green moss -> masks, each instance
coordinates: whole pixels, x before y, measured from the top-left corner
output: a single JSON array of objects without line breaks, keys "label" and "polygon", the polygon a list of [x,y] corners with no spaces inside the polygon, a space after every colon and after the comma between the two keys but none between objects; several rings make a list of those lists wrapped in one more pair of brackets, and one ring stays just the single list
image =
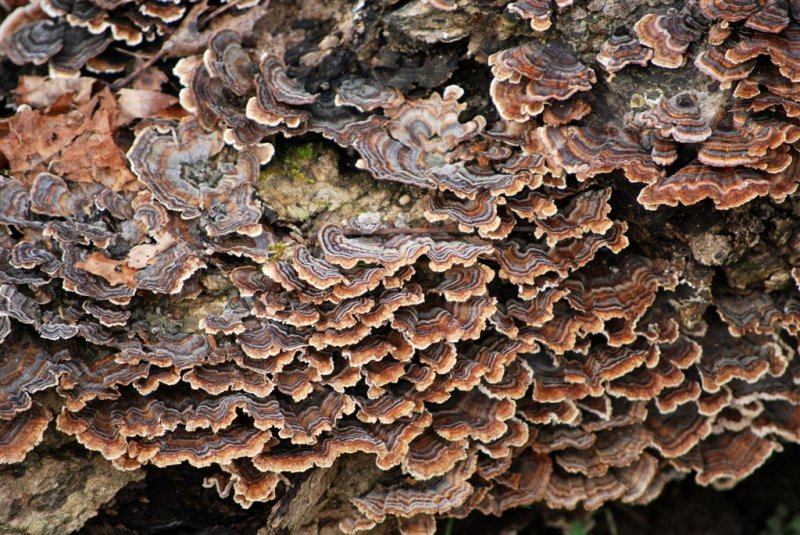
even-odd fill
[{"label": "green moss", "polygon": [[605,20],[603,16],[594,14],[589,14],[587,18],[585,19],[587,26],[591,27],[595,27],[598,25],[604,24]]},{"label": "green moss", "polygon": [[277,177],[289,177],[294,180],[300,180],[312,184],[316,182],[315,176],[308,172],[308,167],[312,163],[320,156],[324,149],[321,143],[312,142],[300,145],[292,146],[280,152],[276,160],[273,160],[261,173],[260,177],[262,182],[270,180]]},{"label": "green moss", "polygon": [[308,143],[300,146],[293,147],[294,150],[289,153],[298,159],[304,161],[308,161],[315,156],[318,151],[317,143]]},{"label": "green moss", "polygon": [[587,535],[592,530],[580,520],[574,520],[569,526],[567,532],[570,535]]},{"label": "green moss", "polygon": [[274,160],[261,171],[256,187],[260,198],[266,206],[275,211],[279,219],[300,225],[306,224],[324,212],[331,221],[342,221],[365,212],[372,212],[379,209],[391,220],[401,213],[409,219],[421,216],[421,212],[410,204],[412,197],[408,198],[402,207],[395,199],[402,195],[399,186],[373,180],[369,174],[364,172],[340,172],[337,150],[326,142],[312,142],[285,147],[278,151]]},{"label": "green moss", "polygon": [[766,521],[766,526],[768,535],[800,535],[800,513],[792,512],[788,506],[784,504],[779,504],[773,513]]},{"label": "green moss", "polygon": [[288,247],[286,243],[282,242],[277,242],[268,246],[268,252],[275,260],[279,260],[283,258],[286,254]]}]

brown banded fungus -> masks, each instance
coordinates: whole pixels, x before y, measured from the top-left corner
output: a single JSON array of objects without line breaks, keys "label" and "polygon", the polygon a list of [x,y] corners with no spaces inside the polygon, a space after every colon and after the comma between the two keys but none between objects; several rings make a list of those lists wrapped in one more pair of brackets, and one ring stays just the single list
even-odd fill
[{"label": "brown banded fungus", "polygon": [[[702,135],[672,135],[672,141],[680,144],[699,143],[697,158],[668,176],[657,180],[642,191],[639,200],[647,208],[654,209],[661,205],[693,204],[710,198],[719,209],[735,208],[757,197],[769,196],[779,202],[795,191],[798,185],[796,144],[798,140],[797,125],[790,120],[800,112],[795,106],[797,97],[790,88],[796,79],[793,64],[795,26],[776,4],[770,8],[753,3],[703,1],[699,5],[700,13],[706,18],[734,29],[713,42],[711,47],[697,55],[694,63],[698,70],[720,83],[722,88],[729,88],[735,84],[731,101],[703,105],[705,117]],[[653,157],[662,164],[675,162],[679,148],[673,144],[663,146],[658,138],[669,132],[661,130],[649,142],[653,147]],[[661,103],[652,110],[638,113],[631,123],[640,127],[661,110]],[[766,56],[771,60],[761,65],[757,63],[758,56]],[[641,28],[647,27],[648,21],[641,19]],[[686,98],[676,95],[673,99]]]},{"label": "brown banded fungus", "polygon": [[646,15],[635,23],[634,29],[640,42],[654,51],[651,62],[657,66],[674,69],[682,66],[686,60],[684,55],[690,45],[701,37],[703,32],[702,26],[696,21],[688,10],[684,10],[678,13],[659,15],[653,13]]},{"label": "brown banded fungus", "polygon": [[[124,73],[128,62],[112,50],[119,47],[135,53],[152,47],[153,41],[160,45],[151,53],[181,56],[182,50],[196,48],[197,44],[188,42],[193,35],[187,32],[186,25],[193,25],[194,37],[198,35],[198,18],[211,7],[207,4],[179,1],[166,3],[155,0],[142,2],[116,1],[95,1],[85,2],[49,0],[11,5],[12,11],[0,26],[0,55],[5,56],[18,65],[32,64],[36,65],[49,64],[51,75],[73,77],[84,69],[97,74]],[[251,1],[233,3],[245,27],[247,23],[243,12],[258,3]]]},{"label": "brown banded fungus", "polygon": [[596,78],[594,71],[581,63],[567,49],[555,44],[540,45],[535,42],[495,53],[488,59],[494,76],[490,90],[491,97],[501,116],[508,121],[524,122],[544,111],[546,103],[553,101],[564,101],[579,92],[589,91]]},{"label": "brown banded fungus", "polygon": [[611,36],[606,40],[597,56],[597,60],[607,72],[612,74],[631,64],[646,66],[653,56],[653,50],[642,45],[637,37],[633,35],[627,27],[621,26],[614,31]]},{"label": "brown banded fungus", "polygon": [[533,30],[542,32],[548,30],[552,25],[553,6],[560,10],[569,7],[573,4],[573,0],[517,0],[511,2],[506,6],[506,10],[511,14],[525,20],[529,20]]},{"label": "brown banded fungus", "polygon": [[[112,110],[117,98],[97,80],[82,91],[63,93],[58,108],[21,103],[0,130],[3,172],[0,184],[0,462],[19,462],[41,439],[52,417],[41,392],[57,400],[56,428],[125,469],[179,464],[212,468],[205,483],[244,506],[280,498],[310,471],[356,453],[367,453],[378,474],[375,485],[352,498],[338,527],[350,533],[392,520],[406,533],[432,532],[437,518],[495,514],[524,505],[594,509],[609,501],[645,504],[682,473],[692,473],[699,484],[728,487],[752,472],[786,441],[798,441],[799,368],[792,342],[800,327],[797,297],[717,280],[671,246],[658,251],[646,238],[656,225],[638,217],[636,201],[647,210],[710,199],[717,210],[744,206],[758,196],[774,204],[794,195],[798,182],[800,91],[797,87],[797,22],[776,4],[699,1],[699,13],[648,13],[629,31],[614,32],[597,59],[612,74],[628,63],[695,70],[735,89],[680,90],[626,116],[622,110],[593,110],[595,74],[559,42],[507,43],[487,59],[489,110],[459,86],[439,84],[429,92],[408,90],[344,55],[347,68],[321,84],[314,53],[299,60],[286,42],[257,47],[225,27],[176,64],[182,114],[120,123]],[[303,142],[281,140],[309,134],[319,143],[351,149],[352,163],[371,188],[398,188],[416,203],[413,213],[376,218],[333,211],[301,221],[275,216],[279,194],[259,185],[275,148]],[[11,14],[0,30],[4,53],[23,62],[59,64],[74,26],[115,41],[136,41],[139,21],[155,19],[154,34],[170,34],[189,6],[137,4],[98,7],[91,22],[50,2]],[[550,2],[516,1],[506,9],[546,31],[553,8]],[[75,166],[73,155],[89,146],[105,149],[92,170]],[[800,278],[787,264],[772,287],[781,290]],[[459,2],[426,2],[447,18]],[[714,39],[697,51],[709,22],[720,25]],[[19,153],[34,132],[50,143]],[[291,175],[295,189],[308,187],[302,166]]]}]

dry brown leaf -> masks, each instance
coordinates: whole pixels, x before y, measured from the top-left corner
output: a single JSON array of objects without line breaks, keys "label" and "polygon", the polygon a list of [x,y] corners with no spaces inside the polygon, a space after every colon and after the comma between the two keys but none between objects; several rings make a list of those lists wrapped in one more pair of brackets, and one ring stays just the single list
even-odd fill
[{"label": "dry brown leaf", "polygon": [[[169,78],[164,71],[155,67],[151,67],[143,69],[134,80],[131,85],[133,89],[160,91],[164,85],[169,81]],[[137,67],[141,60],[137,60]]]},{"label": "dry brown leaf", "polygon": [[135,276],[138,270],[128,267],[124,261],[118,261],[111,259],[100,253],[93,252],[88,254],[85,260],[75,262],[75,267],[97,276],[101,277],[113,286],[124,285],[131,287],[136,286]]},{"label": "dry brown leaf", "polygon": [[72,102],[76,104],[83,104],[89,101],[95,79],[86,77],[72,78],[51,78],[39,76],[21,76],[15,92],[18,96],[16,101],[18,105],[27,104],[34,108],[41,109],[48,108],[64,96],[69,96]]},{"label": "dry brown leaf", "polygon": [[20,106],[14,116],[6,120],[0,128],[9,131],[0,141],[0,151],[8,159],[10,173],[29,183],[39,172],[48,171],[74,182],[99,183],[116,191],[139,188],[135,178],[128,168],[124,153],[113,140],[117,126],[117,104],[109,88],[104,88],[89,101],[62,113],[51,114],[36,110],[26,105]]},{"label": "dry brown leaf", "polygon": [[178,104],[178,98],[159,91],[139,89],[120,89],[118,93],[119,116],[118,118],[119,124],[124,125],[135,119],[155,118],[178,119],[187,114]]}]

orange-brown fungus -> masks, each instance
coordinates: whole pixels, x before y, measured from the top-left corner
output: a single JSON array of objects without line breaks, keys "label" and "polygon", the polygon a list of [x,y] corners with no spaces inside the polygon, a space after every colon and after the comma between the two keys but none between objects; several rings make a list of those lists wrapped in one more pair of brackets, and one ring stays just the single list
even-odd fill
[{"label": "orange-brown fungus", "polygon": [[[786,441],[800,442],[800,365],[795,355],[800,316],[796,190],[800,181],[800,21],[780,2],[702,0],[679,11],[652,11],[606,35],[601,49],[588,53],[552,36],[571,1],[527,0],[494,3],[503,25],[520,25],[490,46],[470,40],[468,60],[444,68],[384,51],[350,54],[347,47],[380,32],[372,21],[391,1],[325,23],[265,24],[266,37],[215,26],[196,33],[205,9],[235,9],[214,3],[92,2],[91,18],[75,3],[46,0],[16,7],[0,26],[0,53],[15,64],[43,65],[73,75],[121,56],[135,59],[135,91],[158,91],[172,73],[181,88],[166,107],[132,108],[129,94],[112,92],[104,79],[37,79],[44,87],[0,124],[0,463],[20,462],[40,441],[49,423],[122,469],[179,464],[212,468],[204,483],[245,507],[283,497],[311,471],[356,453],[369,454],[378,482],[346,503],[340,529],[353,533],[390,520],[406,533],[431,533],[440,518],[494,513],[525,505],[593,509],[609,501],[637,504],[655,499],[668,481],[688,472],[701,484],[726,488],[749,475]],[[661,94],[603,97],[611,86],[644,70],[668,81]],[[478,14],[472,2],[429,0],[403,4],[443,22]],[[147,68],[162,69],[164,58],[182,57],[159,84],[138,73],[144,46],[171,43]],[[754,206],[777,222],[761,233]],[[237,2],[243,18],[268,2]],[[315,44],[322,27],[339,33]],[[484,78],[457,70],[483,68]],[[746,233],[724,228],[745,221]],[[352,187],[358,199],[339,202]]]}]

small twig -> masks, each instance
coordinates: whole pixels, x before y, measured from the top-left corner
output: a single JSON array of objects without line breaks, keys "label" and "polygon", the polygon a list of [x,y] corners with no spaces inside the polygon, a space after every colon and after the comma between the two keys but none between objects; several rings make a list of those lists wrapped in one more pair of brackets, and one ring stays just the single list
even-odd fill
[{"label": "small twig", "polygon": [[199,26],[203,26],[210,20],[241,3],[244,0],[234,0],[233,2],[229,2],[224,4],[220,6],[215,10],[207,14],[207,15],[199,24]]},{"label": "small twig", "polygon": [[141,65],[133,70],[133,71],[123,78],[113,83],[111,87],[115,90],[118,90],[124,87],[145,70],[153,65],[164,56],[164,48],[162,48]]},{"label": "small twig", "polygon": [[618,530],[616,522],[614,518],[613,513],[608,507],[603,510],[606,523],[610,535],[618,535]]},{"label": "small twig", "polygon": [[150,57],[153,55],[131,50],[127,50],[123,48],[119,47],[113,47],[113,51],[120,54],[129,56],[137,59],[141,59],[146,57]]}]

